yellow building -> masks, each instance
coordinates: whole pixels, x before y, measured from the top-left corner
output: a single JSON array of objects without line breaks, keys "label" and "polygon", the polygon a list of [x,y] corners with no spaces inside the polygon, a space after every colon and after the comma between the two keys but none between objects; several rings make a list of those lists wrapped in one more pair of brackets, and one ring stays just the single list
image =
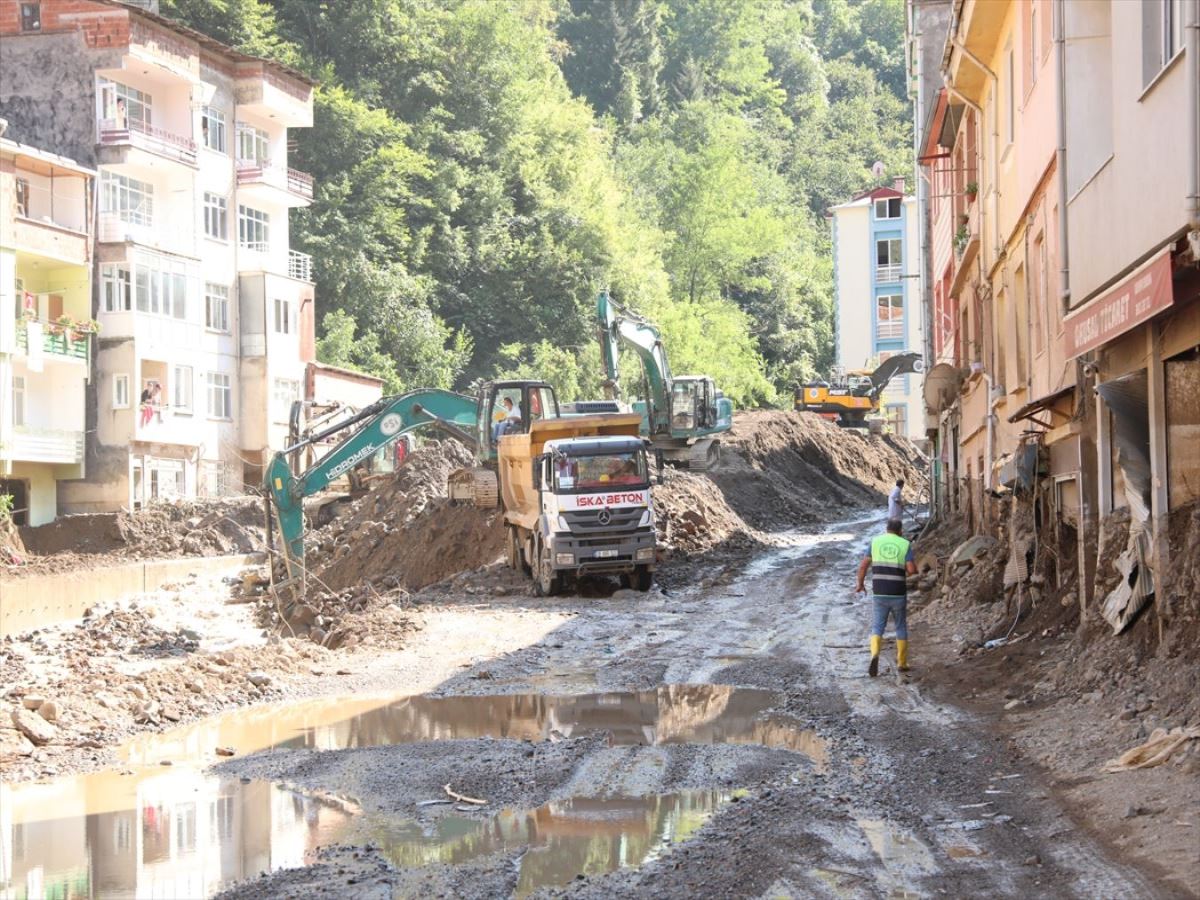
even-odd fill
[{"label": "yellow building", "polygon": [[39,525],[54,520],[58,510],[58,481],[84,477],[85,388],[89,379],[94,330],[91,314],[92,195],[94,172],[58,155],[0,138],[0,493],[12,496],[13,518],[19,524]]}]

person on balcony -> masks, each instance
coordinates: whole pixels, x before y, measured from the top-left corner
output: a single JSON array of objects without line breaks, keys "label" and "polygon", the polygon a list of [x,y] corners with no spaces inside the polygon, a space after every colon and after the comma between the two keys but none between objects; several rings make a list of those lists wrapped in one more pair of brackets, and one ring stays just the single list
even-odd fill
[{"label": "person on balcony", "polygon": [[159,404],[159,398],[161,394],[161,385],[157,382],[150,382],[143,391],[140,399],[141,427],[148,426]]}]

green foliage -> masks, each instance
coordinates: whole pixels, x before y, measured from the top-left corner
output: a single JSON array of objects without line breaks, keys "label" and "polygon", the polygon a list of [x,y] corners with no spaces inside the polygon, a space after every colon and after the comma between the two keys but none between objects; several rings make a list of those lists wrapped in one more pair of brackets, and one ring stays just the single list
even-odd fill
[{"label": "green foliage", "polygon": [[0,494],[0,525],[9,525],[12,521],[12,513],[14,508],[15,500],[14,496],[10,494]]},{"label": "green foliage", "polygon": [[314,173],[318,190],[311,208],[293,211],[292,242],[314,255],[324,360],[384,376],[390,389],[457,385],[496,375],[547,378],[565,400],[598,395],[600,370],[591,314],[595,291],[604,288],[660,325],[675,372],[713,375],[738,405],[768,402],[832,364],[832,276],[826,209],[871,185],[870,165],[882,159],[890,176],[908,172],[912,157],[905,91],[903,0],[354,0],[163,0],[163,11],[236,47],[292,64],[318,79],[313,128],[297,130],[293,166]]}]

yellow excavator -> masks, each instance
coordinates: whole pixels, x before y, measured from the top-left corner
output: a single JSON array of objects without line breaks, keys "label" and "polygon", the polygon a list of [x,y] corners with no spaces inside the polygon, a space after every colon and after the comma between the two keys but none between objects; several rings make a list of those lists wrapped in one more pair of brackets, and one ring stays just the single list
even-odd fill
[{"label": "yellow excavator", "polygon": [[890,357],[873,370],[836,370],[829,381],[812,381],[796,387],[794,395],[794,408],[798,411],[814,412],[825,418],[837,421],[841,427],[869,428],[868,416],[878,415],[882,395],[891,379],[899,375],[921,372],[924,368],[922,356],[916,352],[904,352]]}]

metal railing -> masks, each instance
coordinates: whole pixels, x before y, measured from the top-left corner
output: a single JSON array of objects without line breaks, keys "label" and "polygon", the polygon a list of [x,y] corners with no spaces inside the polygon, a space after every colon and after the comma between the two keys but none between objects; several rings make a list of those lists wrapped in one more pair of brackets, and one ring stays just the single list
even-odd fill
[{"label": "metal railing", "polygon": [[[44,353],[87,361],[89,357],[89,349],[90,343],[88,334],[78,334],[74,340],[65,328],[58,333],[53,333],[50,328],[59,329],[59,326],[41,321],[43,330],[42,343]],[[28,353],[28,331],[26,327],[26,319],[20,317],[17,321],[16,338],[17,347]]]},{"label": "metal railing", "polygon": [[126,120],[123,124],[114,119],[101,119],[99,130],[101,145],[131,144],[171,159],[175,159],[192,165],[196,165],[196,143],[189,138],[155,126],[147,125],[136,120]]},{"label": "metal railing", "polygon": [[890,264],[888,265],[877,265],[876,270],[876,283],[898,282],[901,278],[902,268],[901,264]]},{"label": "metal railing", "polygon": [[288,277],[307,282],[312,282],[312,256],[296,250],[289,250],[288,257]]},{"label": "metal railing", "polygon": [[876,337],[880,340],[895,339],[904,337],[904,324],[902,320],[879,320],[876,325]]},{"label": "metal railing", "polygon": [[261,182],[275,186],[307,199],[312,199],[314,194],[314,180],[312,175],[287,167],[273,166],[268,160],[238,159],[236,163],[239,184]]}]

